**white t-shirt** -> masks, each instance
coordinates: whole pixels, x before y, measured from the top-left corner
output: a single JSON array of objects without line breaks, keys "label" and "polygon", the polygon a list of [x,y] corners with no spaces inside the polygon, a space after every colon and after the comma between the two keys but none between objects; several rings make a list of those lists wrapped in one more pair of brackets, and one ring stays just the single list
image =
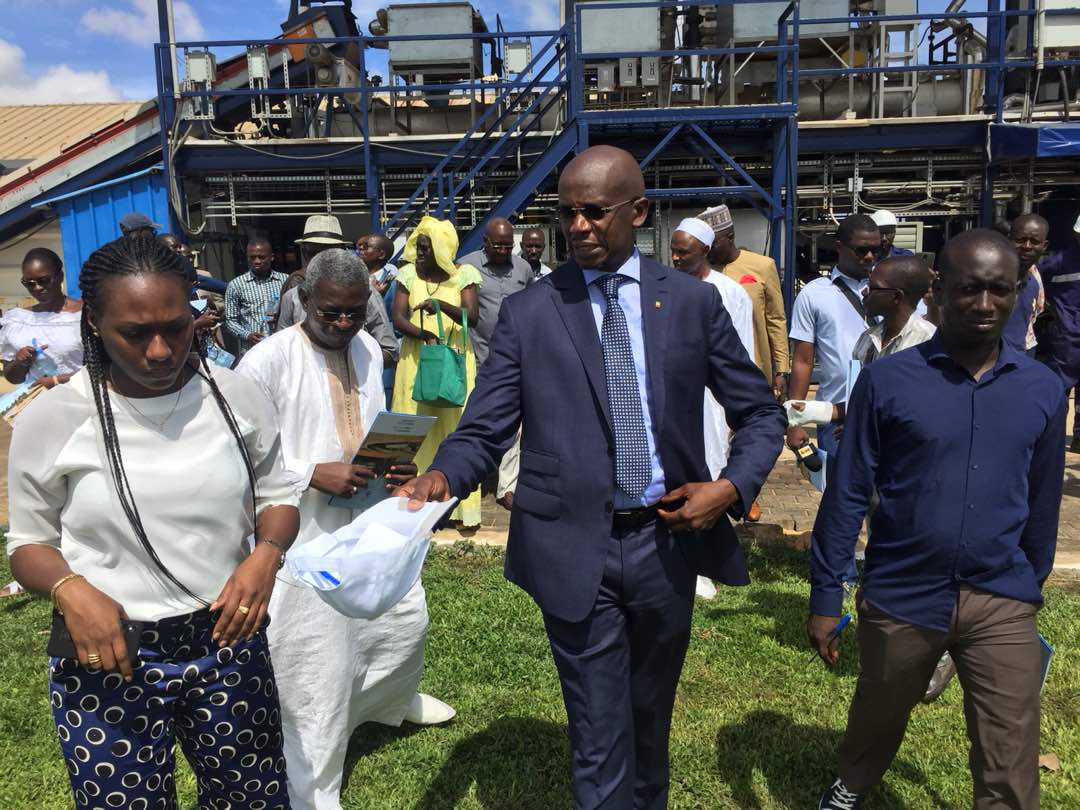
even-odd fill
[{"label": "white t-shirt", "polygon": [[867,328],[867,324],[844,294],[834,285],[834,279],[839,279],[861,299],[862,290],[868,285],[868,279],[855,280],[834,269],[830,278],[815,279],[806,285],[795,300],[791,317],[790,338],[814,344],[816,359],[820,369],[817,399],[837,403],[845,402],[847,382],[853,350],[858,339]]},{"label": "white t-shirt", "polygon": [[[83,365],[83,351],[80,329],[82,311],[38,312],[29,309],[15,308],[4,313],[0,327],[0,358],[7,362],[13,361],[19,349],[31,345],[36,338],[39,347],[47,347],[42,352],[54,361],[60,374],[72,374]],[[32,366],[28,377],[33,380],[44,374]]]},{"label": "white t-shirt", "polygon": [[[44,392],[16,418],[9,456],[10,531],[7,536],[8,554],[30,543],[59,549],[72,569],[121,604],[132,620],[154,621],[203,608],[162,574],[137,539],[120,504],[110,471],[86,370],[76,373],[68,384]],[[129,400],[110,390],[110,400],[125,471],[147,536],[161,560],[185,586],[208,603],[214,600],[235,568],[249,553],[248,537],[253,531],[249,480],[237,443],[206,382],[196,374],[179,392],[151,398]],[[256,509],[299,502],[296,489],[283,466],[274,410],[256,384],[220,366],[212,372],[237,421],[256,474]]]}]

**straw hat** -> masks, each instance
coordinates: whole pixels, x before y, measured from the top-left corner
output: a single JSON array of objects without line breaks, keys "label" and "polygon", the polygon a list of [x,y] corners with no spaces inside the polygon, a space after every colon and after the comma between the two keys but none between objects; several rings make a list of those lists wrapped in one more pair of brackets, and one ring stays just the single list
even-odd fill
[{"label": "straw hat", "polygon": [[330,215],[314,215],[308,217],[305,223],[304,233],[302,238],[295,240],[297,244],[345,245],[350,244],[344,240],[341,227],[337,217]]}]

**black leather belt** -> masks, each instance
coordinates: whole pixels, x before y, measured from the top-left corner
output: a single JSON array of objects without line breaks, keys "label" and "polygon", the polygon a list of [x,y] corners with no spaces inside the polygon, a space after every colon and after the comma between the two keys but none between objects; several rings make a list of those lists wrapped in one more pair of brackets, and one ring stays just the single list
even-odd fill
[{"label": "black leather belt", "polygon": [[635,529],[655,522],[659,517],[657,507],[645,507],[636,509],[622,510],[613,511],[613,528],[620,529]]}]

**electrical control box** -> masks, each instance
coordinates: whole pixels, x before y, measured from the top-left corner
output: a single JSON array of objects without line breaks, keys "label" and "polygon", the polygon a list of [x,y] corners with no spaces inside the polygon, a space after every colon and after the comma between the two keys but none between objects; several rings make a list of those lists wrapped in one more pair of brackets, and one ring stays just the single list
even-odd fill
[{"label": "electrical control box", "polygon": [[214,55],[208,51],[194,50],[186,53],[185,68],[185,77],[188,82],[203,84],[212,84],[216,79],[216,61]]},{"label": "electrical control box", "polygon": [[602,92],[613,92],[616,88],[616,63],[601,63],[597,65],[597,89]]},{"label": "electrical control box", "polygon": [[659,86],[660,82],[660,66],[658,57],[642,57],[641,62],[641,82],[642,86]]}]

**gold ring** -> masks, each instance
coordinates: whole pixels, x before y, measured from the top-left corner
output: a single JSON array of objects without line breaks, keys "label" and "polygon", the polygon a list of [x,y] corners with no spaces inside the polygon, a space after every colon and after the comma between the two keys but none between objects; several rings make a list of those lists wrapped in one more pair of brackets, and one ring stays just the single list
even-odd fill
[{"label": "gold ring", "polygon": [[101,656],[97,654],[87,654],[87,660],[88,664],[93,665],[100,664],[101,660]]},{"label": "gold ring", "polygon": [[238,605],[237,611],[244,615],[248,615],[250,611],[250,607],[245,605]]}]

